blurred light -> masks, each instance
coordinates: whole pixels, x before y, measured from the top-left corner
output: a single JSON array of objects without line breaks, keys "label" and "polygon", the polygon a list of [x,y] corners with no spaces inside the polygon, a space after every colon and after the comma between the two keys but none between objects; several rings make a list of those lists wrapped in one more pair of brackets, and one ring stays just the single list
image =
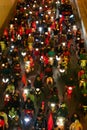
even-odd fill
[{"label": "blurred light", "polygon": [[51,60],[53,60],[53,57],[48,58]]},{"label": "blurred light", "polygon": [[19,40],[21,40],[21,37],[19,33],[17,36],[18,41]]},{"label": "blurred light", "polygon": [[10,24],[10,28],[13,28],[13,24]]},{"label": "blurred light", "polygon": [[24,7],[24,10],[26,10],[26,7]]},{"label": "blurred light", "polygon": [[36,48],[36,52],[37,51],[40,49]]},{"label": "blurred light", "polygon": [[42,46],[44,43],[45,42],[41,42]]},{"label": "blurred light", "polygon": [[51,28],[49,27],[48,26],[48,31],[51,32]]},{"label": "blurred light", "polygon": [[40,23],[38,22],[40,21],[36,21],[36,24]]},{"label": "blurred light", "polygon": [[30,62],[31,61],[26,61],[25,64],[27,66],[29,66]]},{"label": "blurred light", "polygon": [[17,21],[17,18],[14,19]]},{"label": "blurred light", "polygon": [[55,107],[56,104],[55,103],[51,103],[51,107]]},{"label": "blurred light", "polygon": [[70,14],[70,18],[74,18],[74,17],[73,13],[71,16]]},{"label": "blurred light", "polygon": [[5,97],[8,98],[9,96],[9,94],[6,94]]},{"label": "blurred light", "polygon": [[56,60],[59,61],[61,60],[61,57],[58,57],[56,54]]},{"label": "blurred light", "polygon": [[34,9],[36,5],[34,3],[33,7]]},{"label": "blurred light", "polygon": [[29,4],[26,6],[29,7]]},{"label": "blurred light", "polygon": [[25,90],[24,88],[24,94],[28,94],[29,89],[28,91],[27,87]]},{"label": "blurred light", "polygon": [[77,40],[80,40],[79,36],[78,38],[77,36]]},{"label": "blurred light", "polygon": [[58,1],[60,0],[56,1],[56,4],[60,4],[60,1]]},{"label": "blurred light", "polygon": [[3,83],[7,83],[9,80],[9,78],[4,79],[6,78],[4,78],[2,79]]},{"label": "blurred light", "polygon": [[29,33],[28,36],[31,36],[31,33]]},{"label": "blurred light", "polygon": [[14,45],[11,45],[11,48],[14,49]]},{"label": "blurred light", "polygon": [[62,15],[60,13],[59,17],[62,18]]},{"label": "blurred light", "polygon": [[49,16],[51,13],[51,11],[48,11]]},{"label": "blurred light", "polygon": [[31,83],[31,80],[28,80],[29,83]]},{"label": "blurred light", "polygon": [[73,30],[77,30],[77,26],[75,25],[73,25]]},{"label": "blurred light", "polygon": [[28,16],[28,13],[26,13],[26,16]]},{"label": "blurred light", "polygon": [[69,30],[68,28],[68,32],[71,32],[70,28]]},{"label": "blurred light", "polygon": [[41,56],[41,59],[43,59],[43,56]]},{"label": "blurred light", "polygon": [[34,3],[38,2],[35,0]]},{"label": "blurred light", "polygon": [[3,63],[2,66],[3,67],[6,65]]},{"label": "blurred light", "polygon": [[69,90],[72,90],[72,87],[68,87]]},{"label": "blurred light", "polygon": [[64,46],[67,44],[64,42],[61,44]]},{"label": "blurred light", "polygon": [[12,37],[11,39],[12,43],[14,40]]},{"label": "blurred light", "polygon": [[65,69],[59,69],[60,72],[63,73],[65,72]]},{"label": "blurred light", "polygon": [[32,11],[30,11],[29,14],[32,14]]},{"label": "blurred light", "polygon": [[27,117],[24,118],[25,122],[29,122],[31,120]]},{"label": "blurred light", "polygon": [[56,125],[57,124],[59,126],[64,126],[64,124],[65,118],[63,117],[57,117]]},{"label": "blurred light", "polygon": [[39,30],[41,34],[43,28],[41,27],[39,27]]},{"label": "blurred light", "polygon": [[55,17],[51,16],[51,20],[54,20],[54,18]]},{"label": "blurred light", "polygon": [[40,88],[36,88],[37,93],[39,90],[40,92]]},{"label": "blurred light", "polygon": [[42,7],[39,7],[40,10],[42,10]]},{"label": "blurred light", "polygon": [[45,5],[46,8],[49,6]]},{"label": "blurred light", "polygon": [[26,56],[26,52],[21,52],[22,57],[23,56]]}]

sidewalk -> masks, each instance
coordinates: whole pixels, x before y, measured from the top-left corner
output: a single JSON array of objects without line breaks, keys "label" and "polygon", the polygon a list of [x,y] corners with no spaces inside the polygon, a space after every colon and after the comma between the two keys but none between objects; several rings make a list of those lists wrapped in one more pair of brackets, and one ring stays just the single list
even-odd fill
[{"label": "sidewalk", "polygon": [[84,41],[85,39],[85,46],[87,51],[87,1],[85,0],[74,0],[76,4],[76,6],[79,8],[77,8],[80,20],[81,20],[81,24],[83,35]]},{"label": "sidewalk", "polygon": [[15,8],[17,1],[18,0],[0,0],[0,36],[1,34],[2,33],[4,28],[8,23],[11,18],[12,15],[13,17],[14,12],[13,12]]}]

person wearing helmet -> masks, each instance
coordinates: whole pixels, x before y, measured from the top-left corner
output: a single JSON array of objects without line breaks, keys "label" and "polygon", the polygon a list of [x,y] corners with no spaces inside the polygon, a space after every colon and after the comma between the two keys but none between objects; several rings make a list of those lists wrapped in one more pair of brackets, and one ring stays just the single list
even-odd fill
[{"label": "person wearing helmet", "polygon": [[69,130],[83,130],[83,127],[79,120],[77,120],[79,119],[75,120],[75,122],[74,122],[70,125]]}]

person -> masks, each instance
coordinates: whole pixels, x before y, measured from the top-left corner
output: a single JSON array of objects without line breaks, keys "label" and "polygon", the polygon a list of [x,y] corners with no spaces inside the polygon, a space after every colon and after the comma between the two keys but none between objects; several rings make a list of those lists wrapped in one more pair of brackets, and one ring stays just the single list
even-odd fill
[{"label": "person", "polygon": [[46,130],[47,129],[47,125],[46,121],[47,123],[45,116],[43,115],[41,109],[39,112],[41,113],[38,113],[34,126],[35,130],[41,129],[42,130]]},{"label": "person", "polygon": [[34,126],[35,130],[42,129],[42,116],[39,114],[38,113]]},{"label": "person", "polygon": [[10,127],[9,126],[8,121],[8,117],[6,113],[2,110],[1,112],[0,110],[0,117],[1,115],[4,119],[6,128]]},{"label": "person", "polygon": [[29,98],[25,101],[24,108],[25,109],[34,110],[34,105],[33,101]]},{"label": "person", "polygon": [[6,89],[5,92],[8,92],[12,94],[15,92],[15,88],[14,84],[9,84]]},{"label": "person", "polygon": [[53,72],[52,67],[53,66],[49,65],[45,67],[44,70],[46,76],[48,77],[52,77],[53,76]]},{"label": "person", "polygon": [[17,116],[17,112],[14,107],[12,107],[9,112],[8,115],[9,113],[9,117],[13,119],[14,118]]},{"label": "person", "polygon": [[64,103],[62,103],[58,110],[58,116],[65,117],[65,119],[68,115],[68,109],[66,104]]},{"label": "person", "polygon": [[42,88],[42,79],[41,79],[39,74],[38,74],[35,79],[34,83],[34,87],[37,88]]},{"label": "person", "polygon": [[75,122],[74,122],[70,125],[69,130],[83,130],[83,127],[79,120],[77,120],[79,119],[75,120]]},{"label": "person", "polygon": [[79,120],[80,118],[78,114],[77,113],[73,113],[71,117],[71,122],[75,122],[75,120]]}]

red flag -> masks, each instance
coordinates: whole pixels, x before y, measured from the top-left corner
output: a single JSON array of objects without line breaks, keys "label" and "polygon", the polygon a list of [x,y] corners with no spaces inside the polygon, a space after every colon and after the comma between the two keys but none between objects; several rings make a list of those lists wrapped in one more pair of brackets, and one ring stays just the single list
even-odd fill
[{"label": "red flag", "polygon": [[48,129],[46,130],[52,130],[53,128],[53,117],[51,112],[50,112],[47,124]]},{"label": "red flag", "polygon": [[23,82],[25,86],[27,86],[27,82],[26,75],[24,73],[22,76],[22,82]]}]

